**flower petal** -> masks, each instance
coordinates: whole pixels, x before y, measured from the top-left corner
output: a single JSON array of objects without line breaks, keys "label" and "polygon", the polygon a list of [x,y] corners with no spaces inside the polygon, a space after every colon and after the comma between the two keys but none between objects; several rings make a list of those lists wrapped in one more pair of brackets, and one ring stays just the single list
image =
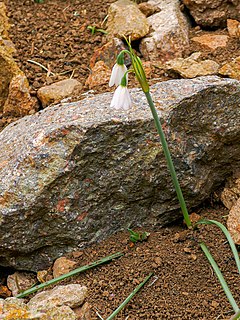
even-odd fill
[{"label": "flower petal", "polygon": [[117,64],[115,64],[112,70],[111,76],[109,82],[109,87],[113,86],[115,84],[115,80],[117,73]]},{"label": "flower petal", "polygon": [[[119,84],[120,86],[121,81],[127,70],[127,67],[123,64],[124,65],[120,65],[116,63],[113,68],[112,71],[110,79],[109,84],[110,87],[114,85],[118,86]],[[128,79],[128,75],[126,75],[127,81]]]},{"label": "flower petal", "polygon": [[115,90],[110,106],[110,108],[121,109],[128,110],[131,105],[131,100],[129,92],[126,86],[119,85],[117,89]]}]

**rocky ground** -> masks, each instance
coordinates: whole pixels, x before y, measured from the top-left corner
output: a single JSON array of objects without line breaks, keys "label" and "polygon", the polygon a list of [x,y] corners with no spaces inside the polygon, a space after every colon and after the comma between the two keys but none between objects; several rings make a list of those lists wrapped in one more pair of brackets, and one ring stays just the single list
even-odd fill
[{"label": "rocky ground", "polygon": [[[59,0],[53,1],[49,1],[39,4],[31,0],[21,1],[22,2],[5,0],[4,2],[7,6],[7,10],[11,25],[10,33],[9,35],[16,48],[14,57],[20,67],[24,72],[29,80],[32,96],[37,96],[37,90],[43,86],[48,85],[57,81],[70,78],[78,80],[81,84],[81,88],[78,88],[71,96],[73,100],[78,100],[83,98],[90,88],[95,93],[110,91],[107,81],[93,86],[86,81],[89,76],[92,72],[97,50],[108,42],[106,35],[98,31],[92,34],[89,27],[95,27],[101,29],[106,29],[106,19],[109,6],[114,0],[96,1],[63,1]],[[192,26],[189,33],[190,45],[182,54],[185,59],[195,52],[201,51],[201,60],[209,59],[218,63],[220,67],[226,63],[229,63],[239,56],[240,48],[240,43],[238,37],[230,37],[225,45],[220,44],[215,50],[191,40],[192,39],[206,34],[215,35],[229,35],[226,27],[224,28],[201,28],[193,21],[191,21]],[[147,63],[147,74],[150,85],[157,82],[180,77],[179,74],[171,70],[166,70],[162,63]],[[6,116],[1,115],[0,124],[2,128],[11,122],[16,120],[15,116],[10,114]],[[136,81],[130,76],[129,86],[137,86]],[[138,41],[136,41],[133,46],[138,50]],[[39,63],[44,67],[42,67],[31,62],[29,60]],[[42,106],[39,101],[37,107],[40,110]]]},{"label": "rocky ground", "polygon": [[[146,242],[140,242],[133,246],[129,243],[129,234],[125,232],[117,234],[102,243],[84,251],[82,256],[76,260],[80,266],[85,262],[89,262],[97,257],[101,257],[119,251],[125,252],[125,256],[107,265],[88,272],[76,278],[76,283],[85,284],[89,289],[89,302],[92,306],[92,319],[99,319],[96,313],[97,310],[105,320],[111,313],[150,272],[154,272],[154,276],[139,293],[120,314],[116,319],[197,319],[201,320],[226,319],[232,314],[231,309],[217,280],[198,244],[199,240],[206,242],[220,266],[233,293],[234,297],[238,298],[239,277],[231,254],[225,239],[216,227],[208,226],[202,227],[200,231],[188,232],[181,223],[161,229],[148,230],[151,234]],[[203,217],[213,218],[223,222],[228,211],[217,205],[213,208],[209,207],[202,207],[199,212]]]},{"label": "rocky ground", "polygon": [[[225,239],[219,230],[214,226],[201,227],[199,231],[187,231],[181,221],[177,224],[164,229],[146,230],[151,233],[148,240],[134,245],[130,245],[128,232],[118,233],[106,241],[85,250],[77,257],[69,254],[69,258],[76,262],[76,266],[85,264],[120,250],[125,253],[124,257],[75,277],[63,283],[80,283],[86,285],[88,289],[87,301],[91,306],[91,319],[99,319],[99,314],[105,319],[143,279],[150,272],[154,272],[154,276],[120,314],[116,319],[200,319],[204,320],[223,319],[229,319],[233,313],[231,307],[198,244],[199,240],[206,242],[224,274],[234,296],[238,299],[239,277],[235,264]],[[16,48],[14,56],[20,67],[26,74],[31,87],[31,95],[35,96],[38,89],[44,85],[71,77],[81,82],[82,88],[72,99],[81,99],[83,94],[89,90],[86,80],[90,73],[90,60],[95,50],[107,42],[104,33],[98,32],[92,35],[87,26],[105,27],[104,20],[107,14],[107,10],[112,0],[90,1],[63,1],[59,0],[49,1],[39,4],[29,0],[19,2],[15,0],[5,0],[11,24],[10,36]],[[190,40],[190,46],[183,55],[187,57],[192,53],[200,50],[204,58],[212,59],[221,65],[232,60],[240,55],[240,43],[238,38],[231,38],[226,46],[213,51]],[[199,208],[198,212],[202,217],[214,218],[224,223],[228,212],[215,199]],[[167,71],[158,64],[152,64],[151,69],[151,83],[179,77],[176,73]],[[208,33],[225,35],[229,34],[226,29],[204,30],[193,23],[190,33],[190,38]],[[94,93],[103,92],[110,89],[106,84],[93,87]],[[1,118],[2,128],[17,118],[11,116]],[[34,60],[46,67],[53,75],[27,60]],[[6,276],[2,276],[1,280],[2,288],[6,286]],[[2,297],[6,297],[7,293],[2,291]]]},{"label": "rocky ground", "polygon": [[[187,231],[184,225],[180,223],[166,228],[153,230],[147,229],[150,235],[147,241],[139,242],[134,245],[130,243],[128,231],[116,234],[106,241],[79,252],[74,253],[67,256],[75,265],[67,261],[62,265],[54,268],[55,272],[61,272],[61,268],[72,269],[87,264],[105,256],[118,252],[124,252],[124,256],[109,263],[95,268],[61,282],[60,284],[79,284],[84,285],[89,289],[86,300],[90,313],[86,319],[99,320],[101,315],[105,320],[133,290],[150,272],[155,273],[148,282],[120,313],[116,319],[177,319],[181,320],[194,319],[204,320],[229,319],[233,313],[230,305],[218,281],[199,246],[198,242],[203,241],[207,244],[222,271],[235,299],[237,300],[240,282],[236,266],[230,250],[225,238],[219,229],[213,226],[202,226],[196,231]],[[209,203],[197,211],[203,217],[212,218],[224,222],[227,214],[227,210],[215,203],[213,208]],[[49,269],[47,280],[52,278],[52,269]]]}]

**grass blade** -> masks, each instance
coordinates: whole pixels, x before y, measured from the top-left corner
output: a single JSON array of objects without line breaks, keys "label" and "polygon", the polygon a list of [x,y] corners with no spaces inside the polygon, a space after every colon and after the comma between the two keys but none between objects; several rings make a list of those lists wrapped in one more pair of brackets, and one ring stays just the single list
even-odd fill
[{"label": "grass blade", "polygon": [[89,269],[104,263],[108,262],[112,260],[120,257],[124,255],[123,253],[119,252],[118,252],[114,254],[103,258],[87,265],[80,267],[70,272],[60,276],[56,278],[45,282],[41,284],[31,288],[17,295],[16,298],[22,298],[39,290],[50,285],[54,284],[67,278],[77,274],[85,271]]},{"label": "grass blade", "polygon": [[239,308],[234,298],[233,297],[231,292],[223,276],[218,266],[208,249],[206,245],[202,242],[200,245],[203,251],[211,265],[218,278],[219,282],[220,282],[223,289],[235,313],[239,312]]},{"label": "grass blade", "polygon": [[150,273],[143,281],[143,282],[140,283],[131,293],[120,305],[106,320],[110,320],[114,318],[126,305],[131,299],[141,288],[150,278],[153,274],[154,273]]},{"label": "grass blade", "polygon": [[228,241],[230,246],[236,263],[238,269],[239,275],[240,273],[240,261],[237,249],[236,248],[235,244],[229,232],[225,226],[221,223],[215,220],[212,220],[204,219],[199,221],[195,224],[213,224],[219,227],[222,231],[226,237]]}]

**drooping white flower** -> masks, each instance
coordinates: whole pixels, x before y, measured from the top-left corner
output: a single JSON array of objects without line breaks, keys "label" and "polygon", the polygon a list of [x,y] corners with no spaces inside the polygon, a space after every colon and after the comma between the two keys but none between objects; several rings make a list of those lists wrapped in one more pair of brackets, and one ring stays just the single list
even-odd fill
[{"label": "drooping white flower", "polygon": [[126,86],[124,86],[121,84],[120,84],[115,91],[110,105],[110,108],[118,109],[122,109],[126,110],[130,108],[132,103],[131,104],[131,100],[129,92]]},{"label": "drooping white flower", "polygon": [[[114,85],[119,86],[123,77],[125,74],[127,70],[127,68],[124,64],[120,64],[116,63],[113,68],[112,71],[109,83],[109,87],[110,87]],[[126,76],[127,78],[127,75]]]}]

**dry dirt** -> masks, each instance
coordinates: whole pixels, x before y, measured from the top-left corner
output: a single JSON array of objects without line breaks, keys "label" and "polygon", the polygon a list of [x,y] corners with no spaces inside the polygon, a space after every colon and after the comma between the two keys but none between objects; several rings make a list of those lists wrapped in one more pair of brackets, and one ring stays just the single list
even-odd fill
[{"label": "dry dirt", "polygon": [[[188,319],[210,320],[217,319],[229,319],[232,314],[231,308],[214,274],[198,244],[201,240],[206,243],[220,267],[229,285],[236,300],[239,296],[239,275],[227,243],[221,232],[215,226],[201,226],[200,230],[188,231],[183,225],[179,224],[160,229],[148,230],[151,234],[147,241],[139,243],[132,247],[129,242],[129,232],[118,233],[100,244],[85,250],[79,261],[79,266],[104,256],[120,251],[126,254],[113,262],[90,271],[72,280],[87,285],[89,289],[89,301],[93,307],[92,312],[92,319],[99,319],[96,314],[98,311],[105,320],[111,313],[151,271],[155,274],[120,314],[116,319],[177,319],[181,320]],[[226,220],[222,217],[227,215],[227,211],[221,207],[213,208],[203,208],[200,213],[202,217],[213,218],[223,222]]]},{"label": "dry dirt", "polygon": [[[199,246],[198,242],[203,240],[209,247],[225,276],[234,296],[238,301],[240,281],[234,261],[225,239],[219,230],[213,226],[201,226],[198,231],[187,231],[185,226],[180,223],[162,229],[146,230],[152,233],[147,241],[139,243],[130,247],[128,231],[113,235],[110,239],[90,248],[84,250],[82,255],[77,260],[80,266],[116,252],[121,251],[125,253],[123,257],[103,266],[93,269],[79,276],[74,277],[67,281],[74,283],[79,282],[87,285],[89,289],[89,295],[87,300],[92,306],[92,319],[99,319],[97,312],[105,319],[115,309],[149,272],[154,272],[154,276],[146,285],[131,301],[116,319],[182,319],[216,320],[229,319],[233,313],[231,307],[206,259]],[[30,82],[32,95],[36,95],[36,90],[43,85],[71,76],[84,84],[89,74],[89,62],[94,50],[106,43],[106,38],[102,33],[91,34],[87,26],[104,27],[103,21],[107,13],[108,5],[115,0],[98,0],[94,1],[74,0],[46,0],[41,5],[29,0],[5,0],[11,24],[10,36],[17,49],[15,58],[21,68],[26,74]],[[205,56],[221,63],[229,61],[240,54],[240,42],[233,39],[226,49],[217,50],[214,54],[205,50],[201,49]],[[220,204],[215,202],[213,207],[209,204],[198,209],[202,217],[214,218],[224,223],[228,212]],[[152,75],[152,82],[165,80],[171,78],[163,70],[155,68]],[[28,62],[29,59],[39,62],[58,75],[50,78],[43,69]],[[202,34],[206,32],[193,25],[191,36]],[[186,55],[200,49],[192,44]],[[108,90],[108,87],[95,87],[95,93]],[[226,34],[227,30],[216,30],[210,32]],[[4,126],[13,119],[1,119]],[[82,92],[89,89],[84,85]]]}]

